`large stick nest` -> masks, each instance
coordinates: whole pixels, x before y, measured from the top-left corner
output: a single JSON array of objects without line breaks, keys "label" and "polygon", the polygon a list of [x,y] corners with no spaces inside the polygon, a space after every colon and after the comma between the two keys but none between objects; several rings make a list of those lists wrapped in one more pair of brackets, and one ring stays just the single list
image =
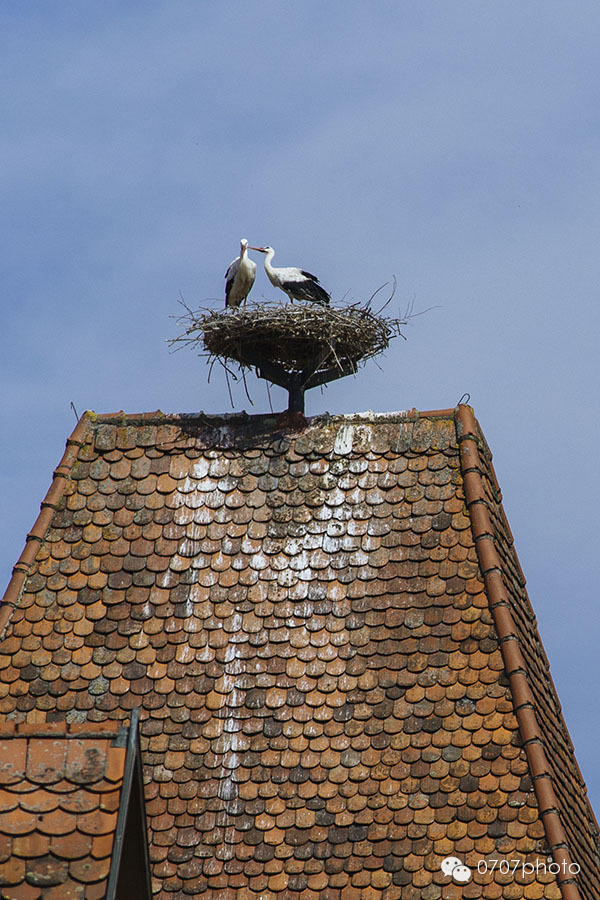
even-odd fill
[{"label": "large stick nest", "polygon": [[190,311],[179,319],[179,323],[186,326],[184,333],[168,343],[172,345],[190,344],[196,346],[202,354],[226,363],[233,361],[243,367],[248,365],[248,354],[261,357],[280,366],[290,373],[299,373],[309,369],[316,372],[337,368],[341,370],[356,369],[358,363],[369,359],[387,348],[392,338],[401,335],[400,328],[407,320],[385,318],[358,304],[342,308],[335,308],[317,305],[249,303],[247,307],[236,309]]}]

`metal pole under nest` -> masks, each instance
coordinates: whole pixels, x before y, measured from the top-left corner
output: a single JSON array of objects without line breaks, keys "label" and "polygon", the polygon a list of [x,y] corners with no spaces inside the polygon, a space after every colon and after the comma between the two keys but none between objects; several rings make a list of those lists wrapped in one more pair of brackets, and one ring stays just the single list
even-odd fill
[{"label": "metal pole under nest", "polygon": [[300,413],[304,414],[305,410],[305,387],[299,382],[298,378],[291,377],[287,387],[288,391],[288,412],[293,413]]},{"label": "metal pole under nest", "polygon": [[288,413],[305,413],[305,392],[311,388],[325,384],[351,374],[356,374],[357,368],[356,363],[352,361],[346,361],[329,368],[320,370],[323,363],[331,354],[331,348],[320,346],[311,364],[299,372],[289,372],[281,366],[240,342],[238,349],[238,359],[246,364],[255,368],[257,376],[286,389],[288,393]]}]

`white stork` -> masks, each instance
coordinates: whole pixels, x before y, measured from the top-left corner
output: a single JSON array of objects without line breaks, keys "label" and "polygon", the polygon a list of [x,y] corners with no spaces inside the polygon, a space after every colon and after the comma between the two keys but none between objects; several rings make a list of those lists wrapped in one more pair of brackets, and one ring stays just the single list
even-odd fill
[{"label": "white stork", "polygon": [[275,253],[274,249],[269,246],[263,247],[250,247],[252,249],[266,254],[264,268],[271,283],[286,293],[292,301],[295,299],[311,301],[323,305],[329,305],[331,299],[329,294],[324,290],[316,276],[304,270],[294,267],[272,267],[271,262]]},{"label": "white stork", "polygon": [[225,307],[239,307],[246,299],[254,283],[256,274],[256,264],[247,256],[248,242],[245,238],[240,240],[240,255],[231,262],[225,274]]}]

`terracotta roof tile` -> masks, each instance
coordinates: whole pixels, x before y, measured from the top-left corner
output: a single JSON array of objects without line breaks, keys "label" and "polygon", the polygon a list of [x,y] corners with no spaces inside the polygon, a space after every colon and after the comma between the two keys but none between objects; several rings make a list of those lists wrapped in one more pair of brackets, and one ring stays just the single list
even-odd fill
[{"label": "terracotta roof tile", "polygon": [[[548,673],[483,437],[474,425],[475,449],[461,410],[424,414],[317,419],[292,432],[276,417],[100,417],[86,419],[71,440],[35,543],[9,587],[5,638],[0,649],[0,711],[19,722],[33,718],[33,731],[0,735],[15,751],[0,755],[0,799],[7,798],[7,840],[34,847],[31,858],[64,860],[83,897],[105,882],[125,752],[101,737],[65,736],[63,719],[92,729],[139,706],[154,887],[160,899],[198,896],[407,897],[597,897],[600,893],[595,827]],[[520,682],[511,675],[503,614],[491,608],[488,566],[501,573],[544,746],[540,764],[552,785],[571,856],[583,867],[578,889],[541,874],[523,883],[488,873],[463,886],[451,885],[439,868],[444,855],[459,854],[472,864],[495,853],[541,861],[556,840],[534,777],[537,758],[523,739]],[[8,853],[5,878],[29,886],[22,857]],[[49,824],[43,829],[30,823],[36,803]],[[25,767],[31,767],[31,791],[17,791]],[[36,737],[45,717],[57,723],[48,737]],[[501,563],[478,537],[488,529]]]},{"label": "terracotta roof tile", "polygon": [[[82,897],[105,896],[115,837],[115,825],[124,781],[126,748],[114,745],[122,741],[115,723],[90,723],[68,726],[59,722],[37,723],[8,724],[1,728],[5,772],[17,771],[21,774],[19,783],[7,778],[0,788],[0,893],[15,900],[22,898]],[[105,774],[110,774],[111,782],[105,779]]]}]

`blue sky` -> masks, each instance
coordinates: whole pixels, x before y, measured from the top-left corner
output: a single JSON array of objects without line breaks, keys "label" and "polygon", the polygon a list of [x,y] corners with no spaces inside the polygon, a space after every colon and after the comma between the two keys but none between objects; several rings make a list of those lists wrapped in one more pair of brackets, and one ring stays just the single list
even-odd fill
[{"label": "blue sky", "polygon": [[[399,281],[394,315],[414,301],[416,309],[436,308],[416,319],[379,363],[307,397],[307,413],[451,407],[467,391],[492,449],[508,515],[558,691],[595,808],[600,810],[600,776],[596,770],[600,704],[597,520],[600,506],[598,376],[600,176],[600,9],[596,2],[495,4],[457,0],[443,2],[222,2],[4,2],[0,7],[0,179],[3,231],[0,247],[3,290],[0,441],[2,507],[0,573],[5,584],[75,422],[71,400],[79,411],[231,411],[225,383],[191,352],[170,353],[164,339],[176,335],[179,295],[191,306],[222,304],[223,274],[242,237],[277,247],[276,264],[299,265],[317,273],[334,298],[364,299],[395,274]],[[234,392],[235,408],[259,412],[269,408],[264,384],[251,379],[252,410],[242,390]],[[261,267],[254,296],[273,296]],[[284,408],[283,393],[272,390],[274,408]]]}]

